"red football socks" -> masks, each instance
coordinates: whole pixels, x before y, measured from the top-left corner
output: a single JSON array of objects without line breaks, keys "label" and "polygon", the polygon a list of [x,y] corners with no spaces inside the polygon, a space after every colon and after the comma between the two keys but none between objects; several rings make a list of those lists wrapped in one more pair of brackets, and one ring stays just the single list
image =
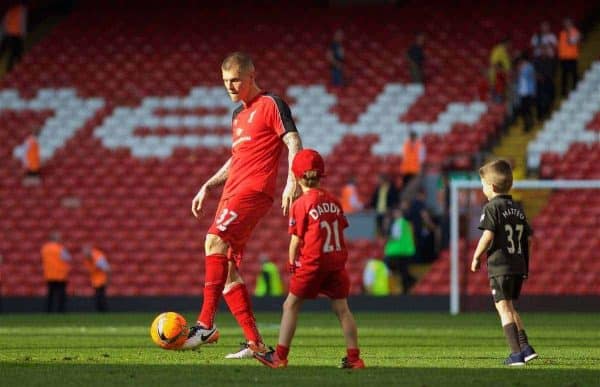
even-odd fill
[{"label": "red football socks", "polygon": [[249,295],[245,284],[237,283],[224,294],[224,298],[231,312],[244,332],[245,337],[248,341],[252,341],[257,344],[262,342],[262,339],[256,325],[256,321],[253,313]]},{"label": "red football socks", "polygon": [[357,348],[348,348],[347,351],[347,358],[349,362],[353,362],[357,361],[360,357],[360,350]]},{"label": "red football socks", "polygon": [[224,288],[228,272],[228,264],[227,257],[222,254],[212,254],[205,257],[205,274],[204,297],[201,311],[198,317],[198,322],[206,328],[211,328],[213,325],[220,297]]},{"label": "red football socks", "polygon": [[287,359],[289,352],[289,347],[283,346],[279,344],[278,344],[276,348],[276,353],[279,358],[280,359],[285,360],[283,359]]}]

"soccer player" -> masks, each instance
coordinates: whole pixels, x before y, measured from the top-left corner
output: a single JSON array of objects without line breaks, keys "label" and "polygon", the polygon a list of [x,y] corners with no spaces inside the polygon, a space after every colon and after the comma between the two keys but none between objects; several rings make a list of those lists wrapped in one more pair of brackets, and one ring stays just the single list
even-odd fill
[{"label": "soccer player", "polygon": [[[206,343],[216,342],[219,336],[214,320],[220,298],[222,294],[230,310],[243,330],[248,346],[238,353],[236,357],[251,357],[253,351],[266,349],[257,328],[247,289],[238,271],[242,258],[244,247],[258,221],[269,211],[273,203],[279,160],[285,146],[288,151],[289,165],[301,147],[301,141],[288,106],[280,97],[263,91],[256,85],[254,64],[249,56],[236,51],[225,58],[221,67],[224,85],[232,101],[242,103],[232,114],[232,155],[218,171],[202,185],[192,202],[192,211],[195,217],[200,216],[207,196],[218,186],[225,184],[214,220],[208,231],[205,242],[205,279],[203,305],[197,319],[197,324],[191,328],[183,349],[191,349]],[[286,216],[296,194],[297,182],[290,170],[282,196],[282,211]]]},{"label": "soccer player", "polygon": [[530,239],[532,232],[522,207],[513,201],[512,197],[508,194],[513,182],[512,168],[506,160],[497,160],[485,164],[479,171],[484,193],[489,201],[484,207],[479,227],[483,232],[473,256],[471,267],[471,271],[476,272],[480,267],[481,256],[487,251],[487,264],[491,290],[493,297],[511,353],[505,361],[506,366],[521,366],[539,356],[529,344],[523,323],[512,301],[518,299],[524,279],[528,277]]},{"label": "soccer player", "polygon": [[292,205],[290,217],[289,230],[291,237],[289,249],[289,267],[292,274],[289,287],[289,293],[284,304],[278,343],[276,349],[268,352],[257,352],[253,355],[262,363],[272,368],[287,367],[290,347],[295,331],[300,308],[305,299],[315,299],[320,292],[331,299],[333,309],[340,322],[347,345],[347,356],[342,359],[341,368],[364,368],[365,364],[361,358],[358,346],[357,329],[353,316],[347,304],[350,284],[345,265],[348,253],[345,245],[343,231],[348,225],[340,204],[334,196],[319,187],[320,178],[324,176],[324,161],[315,150],[306,149],[299,152],[293,161],[292,169],[300,184],[303,194]]}]

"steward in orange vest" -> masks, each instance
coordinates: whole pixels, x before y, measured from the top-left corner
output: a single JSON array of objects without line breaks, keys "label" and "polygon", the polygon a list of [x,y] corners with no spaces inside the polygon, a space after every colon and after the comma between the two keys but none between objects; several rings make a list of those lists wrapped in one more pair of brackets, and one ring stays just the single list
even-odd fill
[{"label": "steward in orange vest", "polygon": [[36,135],[30,134],[26,139],[23,145],[23,155],[22,159],[23,165],[26,171],[26,176],[38,176],[40,171],[40,150],[38,141]]},{"label": "steward in orange vest", "polygon": [[14,65],[22,56],[24,48],[24,39],[27,29],[27,7],[23,4],[17,4],[8,9],[8,10],[4,16],[1,29],[3,30],[5,35],[0,45],[2,49],[0,55],[1,56],[5,48],[9,51],[7,65],[7,71],[10,71]]},{"label": "steward in orange vest", "polygon": [[106,288],[108,281],[108,275],[110,271],[110,266],[104,253],[98,249],[85,245],[82,250],[84,257],[84,264],[89,273],[92,287],[95,289],[95,296],[96,310],[104,313],[107,309],[106,292]]},{"label": "steward in orange vest", "polygon": [[416,132],[410,132],[410,138],[406,140],[403,146],[402,162],[401,163],[400,170],[403,176],[403,186],[405,187],[412,178],[418,176],[421,171],[421,166],[425,159],[425,147],[417,137]]},{"label": "steward in orange vest", "polygon": [[50,240],[43,245],[41,249],[41,253],[44,278],[48,286],[47,299],[47,313],[53,312],[53,304],[56,299],[57,309],[58,312],[65,312],[66,296],[66,288],[71,267],[70,263],[71,259],[71,255],[61,243],[61,238],[59,232],[55,232],[50,235]]},{"label": "steward in orange vest", "polygon": [[[579,47],[581,38],[581,34],[574,25],[571,19],[566,18],[563,23],[564,29],[559,33],[558,52],[558,56],[561,66],[561,78],[562,94],[565,98],[569,90],[574,89],[578,81],[578,72],[577,65],[579,54]],[[572,84],[570,88],[568,87],[569,77],[572,81]]]},{"label": "steward in orange vest", "polygon": [[359,198],[358,191],[356,185],[355,177],[353,175],[343,187],[341,192],[340,203],[345,214],[350,214],[362,210],[363,205]]}]

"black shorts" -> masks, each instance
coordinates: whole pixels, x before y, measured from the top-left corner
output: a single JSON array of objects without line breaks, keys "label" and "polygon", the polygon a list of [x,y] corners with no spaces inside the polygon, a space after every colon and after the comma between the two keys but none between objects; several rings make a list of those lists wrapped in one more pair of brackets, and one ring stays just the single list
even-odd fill
[{"label": "black shorts", "polygon": [[491,290],[494,300],[494,302],[498,302],[502,300],[516,300],[519,298],[523,282],[523,275],[504,275],[490,278],[490,286]]}]

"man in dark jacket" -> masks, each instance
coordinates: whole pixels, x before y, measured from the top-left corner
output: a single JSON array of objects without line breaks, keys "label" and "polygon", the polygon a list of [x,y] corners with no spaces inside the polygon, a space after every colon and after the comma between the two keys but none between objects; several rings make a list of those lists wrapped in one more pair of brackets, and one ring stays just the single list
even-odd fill
[{"label": "man in dark jacket", "polygon": [[371,197],[370,207],[376,210],[376,228],[378,236],[385,236],[388,234],[389,218],[391,212],[398,202],[399,192],[394,183],[388,175],[384,174],[380,174],[378,178],[378,184]]}]

